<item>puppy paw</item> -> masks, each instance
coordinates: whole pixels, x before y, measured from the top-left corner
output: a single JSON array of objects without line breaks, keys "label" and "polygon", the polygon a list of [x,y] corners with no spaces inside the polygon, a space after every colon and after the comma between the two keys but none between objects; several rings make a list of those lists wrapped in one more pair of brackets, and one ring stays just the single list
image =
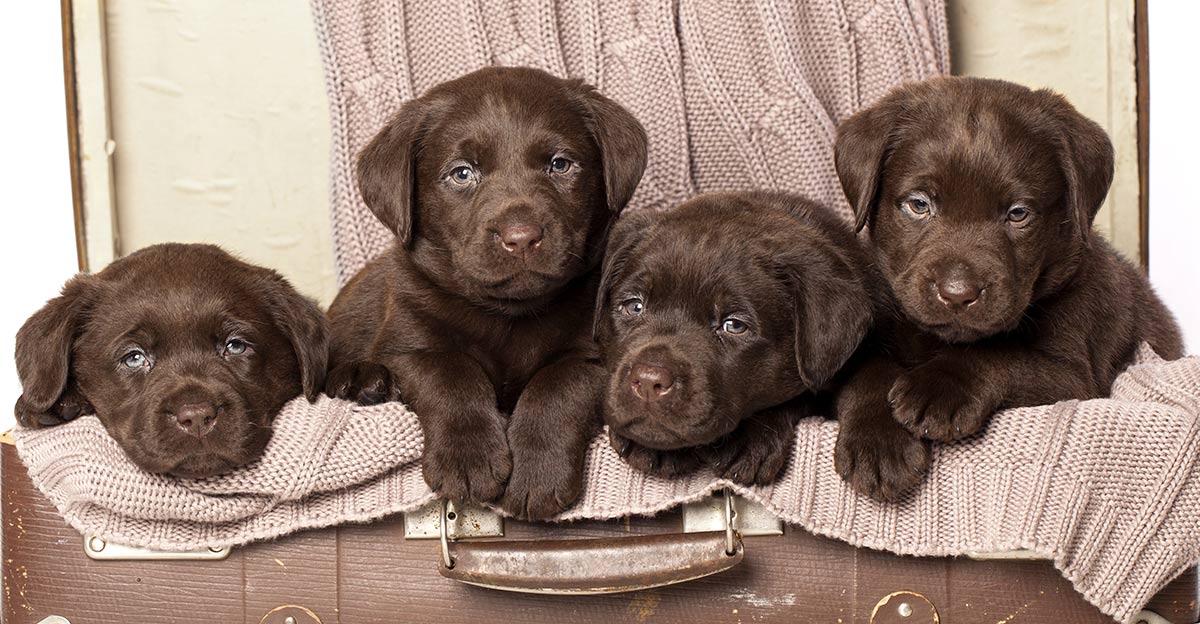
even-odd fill
[{"label": "puppy paw", "polygon": [[582,469],[574,465],[581,463],[569,457],[550,458],[545,454],[537,457],[526,454],[514,454],[512,471],[500,505],[506,511],[519,519],[528,520],[544,520],[555,516],[566,510],[578,499],[583,487]]},{"label": "puppy paw", "polygon": [[385,366],[367,361],[359,361],[337,366],[327,375],[325,393],[332,398],[350,400],[362,405],[375,405],[392,399],[397,394],[391,373]]},{"label": "puppy paw", "polygon": [[485,503],[498,500],[503,494],[512,470],[512,461],[505,434],[497,414],[471,420],[474,427],[451,434],[431,435],[427,431],[423,461],[423,475],[430,488],[441,497],[449,500]]},{"label": "puppy paw", "polygon": [[980,430],[997,408],[999,401],[993,398],[994,393],[985,380],[980,380],[960,365],[935,359],[900,376],[891,387],[888,396],[894,418],[910,432],[923,438],[940,441],[951,441],[968,436]]},{"label": "puppy paw", "polygon": [[773,482],[787,464],[794,439],[794,429],[785,422],[778,423],[773,427],[768,423],[748,421],[741,428],[723,439],[719,444],[703,448],[702,454],[717,475],[743,485],[765,485]]},{"label": "puppy paw", "polygon": [[893,422],[873,427],[843,427],[839,432],[835,449],[835,467],[840,476],[856,491],[883,501],[896,501],[906,492],[918,485],[928,470],[930,462],[930,452],[929,443],[914,436]]},{"label": "puppy paw", "polygon": [[91,404],[76,391],[69,390],[47,411],[39,411],[31,408],[22,395],[18,400],[14,410],[17,422],[21,425],[28,428],[44,428],[62,424],[74,420],[80,416],[94,414],[95,410]]},{"label": "puppy paw", "polygon": [[609,433],[609,443],[625,461],[637,470],[659,477],[670,478],[692,472],[701,466],[701,459],[696,449],[658,450],[640,445],[611,431]]}]

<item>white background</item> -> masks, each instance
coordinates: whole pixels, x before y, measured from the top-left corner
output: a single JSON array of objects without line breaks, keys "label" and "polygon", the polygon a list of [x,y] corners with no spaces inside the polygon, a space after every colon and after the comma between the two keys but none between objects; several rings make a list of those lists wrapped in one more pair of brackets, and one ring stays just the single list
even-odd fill
[{"label": "white background", "polygon": [[4,86],[0,101],[0,273],[4,277],[0,290],[0,432],[13,425],[13,405],[20,392],[13,357],[14,335],[25,319],[59,291],[64,281],[77,272],[70,178],[62,55],[61,22],[59,2],[38,1],[5,3],[0,9],[0,73]]},{"label": "white background", "polygon": [[1200,202],[1200,119],[1198,115],[1200,43],[1194,28],[1200,22],[1200,2],[1157,2],[1149,5],[1150,111],[1150,271],[1152,283],[1183,325],[1189,353],[1200,352]]}]

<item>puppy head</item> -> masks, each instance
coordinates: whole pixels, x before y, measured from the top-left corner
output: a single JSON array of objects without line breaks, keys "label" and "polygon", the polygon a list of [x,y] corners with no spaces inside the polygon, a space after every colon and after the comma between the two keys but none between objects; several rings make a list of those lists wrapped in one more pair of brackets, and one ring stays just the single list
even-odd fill
[{"label": "puppy head", "polygon": [[17,404],[17,417],[24,425],[37,426],[40,415],[53,411],[64,393],[77,393],[86,401],[131,459],[146,470],[193,478],[216,474],[256,459],[268,441],[273,417],[286,401],[302,393],[314,401],[322,386],[328,349],[324,317],[313,303],[301,297],[278,273],[241,262],[213,246],[168,244],[149,247],[114,263],[97,275],[77,277],[20,328],[16,342],[16,360],[24,392]]},{"label": "puppy head", "polygon": [[872,304],[864,283],[865,263],[851,230],[823,210],[795,197],[761,193],[704,195],[666,213],[637,213],[624,216],[615,227],[605,260],[596,313],[596,330],[610,373],[604,409],[606,423],[623,436],[650,448],[668,449],[705,445],[732,431],[745,417],[808,391],[820,389],[854,351],[870,324]]},{"label": "puppy head", "polygon": [[1113,178],[1113,150],[1105,132],[1051,91],[1036,91],[1001,81],[966,78],[941,78],[901,87],[841,124],[836,143],[836,167],[845,192],[855,210],[859,229],[868,226],[884,274],[906,315],[926,330],[950,342],[966,342],[1016,328],[1031,303],[1058,290],[1075,272],[1081,250],[1090,242],[1091,225]]},{"label": "puppy head", "polygon": [[358,181],[364,201],[410,250],[414,263],[442,288],[501,311],[520,312],[542,305],[567,283],[597,264],[610,220],[626,205],[640,180],[646,161],[646,138],[642,127],[626,110],[578,80],[561,80],[537,69],[496,67],[483,69],[438,86],[404,106],[358,157]]}]

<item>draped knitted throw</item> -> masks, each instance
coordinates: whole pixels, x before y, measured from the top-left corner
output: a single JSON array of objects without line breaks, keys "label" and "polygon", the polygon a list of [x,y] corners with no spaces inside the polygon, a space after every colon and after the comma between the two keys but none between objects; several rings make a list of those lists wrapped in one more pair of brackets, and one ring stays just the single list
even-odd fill
[{"label": "draped knitted throw", "polygon": [[[760,0],[750,3],[684,0],[485,0],[444,3],[421,0],[312,0],[326,70],[332,126],[331,205],[339,277],[344,281],[389,244],[392,236],[370,215],[352,185],[352,157],[399,105],[437,83],[488,64],[524,64],[586,79],[634,112],[650,135],[650,167],[629,209],[665,208],[702,191],[766,188],[798,192],[847,210],[831,166],[835,123],[904,80],[925,78],[948,70],[944,8],[932,0]],[[1200,559],[1200,424],[1200,358],[1164,362],[1143,346],[1134,364],[1117,379],[1111,398],[1010,410],[997,415],[982,435],[935,447],[928,479],[898,504],[884,504],[854,494],[833,470],[836,423],[816,418],[800,422],[789,464],[779,481],[767,487],[741,487],[704,472],[673,480],[650,477],[630,469],[599,435],[588,450],[586,486],[580,500],[561,519],[600,519],[660,512],[727,486],[803,529],[858,545],[910,555],[940,556],[1024,548],[1051,559],[1088,601],[1125,622],[1165,583]],[[76,530],[118,543],[173,550],[236,545],[310,528],[370,520],[416,508],[434,498],[420,475],[421,433],[415,416],[399,403],[365,407],[323,398],[315,405],[298,398],[283,409],[262,459],[218,478],[187,480],[147,474],[132,464],[94,416],[45,430],[17,430],[12,434],[32,480]]]}]

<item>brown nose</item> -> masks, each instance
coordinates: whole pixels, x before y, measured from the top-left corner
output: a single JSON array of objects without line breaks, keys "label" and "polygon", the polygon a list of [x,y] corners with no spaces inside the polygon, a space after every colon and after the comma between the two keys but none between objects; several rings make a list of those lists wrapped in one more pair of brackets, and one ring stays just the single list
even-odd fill
[{"label": "brown nose", "polygon": [[632,368],[630,374],[630,382],[632,391],[641,399],[647,401],[655,401],[670,392],[674,383],[674,378],[670,369],[660,366],[646,364],[638,362]]},{"label": "brown nose", "polygon": [[186,433],[198,438],[206,435],[214,429],[217,419],[216,411],[212,403],[190,403],[179,406],[173,413],[178,427]]},{"label": "brown nose", "polygon": [[947,279],[937,281],[936,285],[938,293],[938,300],[951,309],[960,310],[965,309],[977,301],[982,291],[981,287],[975,281],[963,276],[954,276]]},{"label": "brown nose", "polygon": [[506,251],[519,254],[524,254],[539,247],[545,234],[541,226],[524,223],[518,223],[503,227],[499,234],[500,242]]}]

